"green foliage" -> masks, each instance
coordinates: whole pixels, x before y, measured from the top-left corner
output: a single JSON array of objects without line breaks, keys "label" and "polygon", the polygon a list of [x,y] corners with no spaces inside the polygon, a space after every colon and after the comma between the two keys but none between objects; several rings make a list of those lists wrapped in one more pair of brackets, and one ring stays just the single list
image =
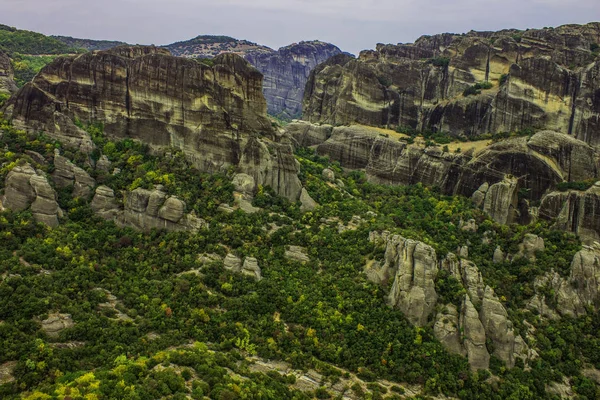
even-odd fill
[{"label": "green foliage", "polygon": [[54,60],[58,56],[52,55],[26,55],[19,53],[15,53],[12,57],[12,63],[15,75],[15,81],[18,87],[21,87],[32,80],[42,68]]},{"label": "green foliage", "polygon": [[388,87],[392,85],[392,82],[390,78],[386,76],[382,75],[378,75],[380,76],[377,76],[378,82],[383,86],[387,88]]},{"label": "green foliage", "polygon": [[561,182],[557,184],[557,190],[562,191],[575,190],[584,191],[590,188],[594,184],[596,180],[594,179],[590,179],[588,180],[583,181],[565,182]]},{"label": "green foliage", "polygon": [[509,75],[507,74],[502,74],[499,79],[499,85],[502,85],[507,82]]},{"label": "green foliage", "polygon": [[600,44],[596,43],[591,43],[590,46],[590,51],[594,53],[599,53],[600,51]]},{"label": "green foliage", "polygon": [[466,88],[463,92],[463,96],[466,97],[472,95],[477,95],[481,93],[481,90],[489,89],[493,87],[493,83],[486,81],[484,82],[479,82]]},{"label": "green foliage", "polygon": [[447,67],[450,63],[450,58],[446,57],[436,57],[428,60],[428,62],[437,67]]},{"label": "green foliage", "polygon": [[[246,356],[285,361],[298,369],[315,369],[331,382],[342,377],[345,369],[370,382],[366,394],[360,384],[351,386],[354,393],[377,399],[403,393],[399,385],[389,393],[374,381],[382,379],[422,386],[426,392],[466,399],[550,398],[545,385],[569,376],[579,396],[596,396],[597,386],[580,374],[584,363],[600,367],[599,341],[600,315],[550,321],[523,310],[533,294],[534,279],[553,269],[567,277],[570,261],[581,246],[575,237],[540,223],[529,226],[499,226],[474,207],[468,198],[443,196],[436,189],[422,186],[387,186],[370,183],[361,171],[344,172],[339,165],[307,148],[297,150],[302,184],[321,206],[301,214],[298,204],[277,196],[270,187],[260,187],[253,203],[264,209],[254,214],[217,212],[218,203],[233,201],[230,174],[205,175],[194,169],[177,151],[151,155],[143,144],[132,140],[112,141],[103,134],[102,125],[78,122],[121,173],[115,174],[90,170],[100,184],[108,184],[118,193],[129,189],[163,184],[167,192],[185,199],[188,206],[210,223],[198,233],[154,231],[145,234],[95,217],[84,199],[70,199],[69,190],[59,191],[59,200],[66,214],[59,227],[51,230],[33,221],[30,213],[0,213],[0,362],[17,361],[13,382],[0,386],[0,396],[7,399],[56,397],[87,398],[133,398],[306,399],[310,396],[291,387],[295,378],[272,372],[265,374],[250,371]],[[369,241],[369,232],[386,230],[432,245],[439,258],[469,242],[469,256],[509,310],[509,316],[517,331],[525,329],[525,321],[536,328],[531,332],[541,356],[526,369],[522,363],[509,370],[495,358],[491,368],[498,377],[489,385],[490,372],[472,372],[464,357],[450,353],[435,339],[431,325],[415,329],[400,311],[387,307],[387,290],[368,281],[363,271],[367,262],[382,259],[382,249]],[[11,167],[26,159],[25,150],[38,151],[48,162],[38,167],[50,173],[53,150],[58,144],[42,136],[29,136],[1,120],[0,182]],[[211,253],[223,256],[229,252],[258,259],[264,279],[258,281],[225,269],[221,260],[205,264],[197,255]],[[527,232],[545,238],[546,248],[534,262],[523,259],[494,264],[492,258],[496,245],[514,255]],[[439,272],[435,286],[442,302],[459,305],[465,290],[450,274]],[[71,314],[75,325],[53,338],[40,329],[40,321],[54,312]],[[288,245],[304,246],[311,261],[302,264],[284,257]],[[343,184],[332,185],[321,178],[324,167],[332,169]],[[62,153],[86,168],[90,159],[64,148]],[[479,226],[478,232],[463,231],[459,223],[474,218]],[[117,298],[115,309],[106,310],[107,290]],[[322,387],[313,394],[321,399],[331,395]],[[338,229],[356,218],[361,218],[352,229]],[[485,231],[490,242],[481,241]]]},{"label": "green foliage", "polygon": [[20,30],[0,24],[0,50],[4,50],[10,54],[16,53],[36,55],[61,54],[72,53],[77,52],[77,49],[69,48],[68,46],[56,39],[39,33],[24,30]]}]

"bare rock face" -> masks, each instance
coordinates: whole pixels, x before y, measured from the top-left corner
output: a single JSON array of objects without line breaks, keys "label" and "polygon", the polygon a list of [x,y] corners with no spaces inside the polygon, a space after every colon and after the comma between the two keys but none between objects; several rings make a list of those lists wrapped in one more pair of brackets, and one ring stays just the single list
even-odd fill
[{"label": "bare rock face", "polygon": [[401,310],[413,324],[421,326],[426,324],[435,306],[437,299],[434,280],[438,270],[438,265],[435,250],[424,243],[404,238],[399,235],[386,235],[382,237],[373,237],[372,240],[385,240],[386,252],[384,258],[384,263],[376,273],[380,282],[389,279],[394,279],[387,299],[390,305]]},{"label": "bare rock face", "polygon": [[262,279],[261,271],[262,272],[260,267],[256,258],[252,257],[246,257],[243,264],[241,268],[241,274],[247,275],[258,281]]},{"label": "bare rock face", "polygon": [[130,138],[142,141],[154,149],[173,147],[182,150],[195,167],[207,172],[221,171],[231,166],[237,166],[240,171],[253,176],[257,185],[271,185],[278,193],[295,201],[300,195],[300,184],[290,144],[278,143],[279,139],[266,115],[266,103],[262,94],[262,75],[239,56],[226,53],[215,58],[212,67],[187,59],[171,56],[167,50],[153,47],[134,47],[122,46],[113,49],[59,58],[44,68],[33,81],[24,86],[6,105],[5,112],[16,127],[36,132],[43,132],[69,146],[89,151],[95,147],[88,134],[73,123],[76,118],[84,123],[102,122],[106,134],[111,138]]},{"label": "bare rock face", "polygon": [[491,185],[486,193],[483,205],[483,210],[490,215],[490,217],[500,224],[507,224],[516,221],[517,210],[518,180],[513,177],[506,177],[503,181]]},{"label": "bare rock face", "polygon": [[296,261],[302,263],[311,261],[307,253],[307,249],[300,246],[295,246],[293,245],[286,248],[285,254],[285,258],[292,261]]},{"label": "bare rock face", "polygon": [[64,330],[72,327],[75,325],[72,319],[70,314],[52,313],[54,314],[49,314],[47,319],[41,321],[42,326],[42,330],[49,336],[54,338],[59,336],[60,332]]},{"label": "bare rock face", "polygon": [[[589,145],[568,135],[549,131],[539,132],[530,138],[520,137],[489,144],[475,152],[456,153],[446,152],[436,146],[424,147],[418,144],[408,144],[395,138],[382,135],[379,129],[358,125],[334,127],[327,139],[316,145],[318,153],[340,163],[342,167],[349,169],[364,169],[369,180],[376,183],[405,185],[420,183],[429,186],[438,186],[444,194],[470,196],[476,205],[487,212],[499,223],[527,222],[529,216],[528,205],[518,199],[519,190],[525,190],[531,201],[539,201],[560,182],[579,180],[596,179],[600,170],[598,166],[600,154]],[[297,135],[297,127],[310,130],[305,122],[288,125],[288,135]],[[545,211],[543,206],[540,210],[540,217],[547,218],[542,215]],[[588,219],[587,224],[596,222]],[[313,124],[314,129],[322,128]]]},{"label": "bare rock face", "polygon": [[314,200],[312,198],[306,190],[307,189],[303,188],[300,197],[301,206],[300,208],[302,212],[312,211],[314,209],[318,206],[318,203]]},{"label": "bare rock face", "polygon": [[[525,31],[507,30],[496,32],[472,32],[462,35],[438,35],[421,37],[414,44],[378,45],[376,49],[363,51],[357,59],[340,55],[333,57],[313,70],[306,86],[303,117],[309,121],[336,124],[359,123],[374,126],[408,126],[418,130],[445,131],[457,136],[471,136],[490,133],[513,132],[528,128],[547,129],[571,135],[590,144],[600,144],[599,124],[600,104],[597,95],[600,76],[600,62],[597,55],[589,51],[591,44],[596,43],[600,34],[600,22],[583,25],[567,25],[555,28],[533,29]],[[462,94],[479,82],[491,83],[490,89],[472,90],[473,95]]]},{"label": "bare rock face", "polygon": [[186,203],[176,197],[169,197],[159,189],[149,190],[138,188],[126,194],[124,207],[120,206],[117,201],[113,189],[103,185],[97,188],[91,203],[92,210],[101,217],[108,220],[113,220],[118,224],[124,226],[130,226],[145,232],[149,231],[154,228],[172,231],[197,231],[207,226],[207,222],[192,213],[185,213]]},{"label": "bare rock face", "polygon": [[[528,348],[521,336],[516,335],[505,308],[489,286],[485,285],[481,273],[475,264],[468,260],[461,259],[450,253],[443,260],[438,261],[434,250],[423,243],[405,239],[398,235],[393,235],[388,232],[370,232],[370,240],[387,248],[382,261],[369,264],[365,272],[371,281],[381,284],[393,279],[389,295],[390,305],[399,308],[414,325],[421,326],[427,324],[430,317],[434,318],[434,333],[449,351],[466,356],[473,369],[485,369],[489,367],[490,354],[486,345],[489,340],[493,345],[493,353],[512,368],[517,358],[528,361],[537,355]],[[437,304],[438,296],[435,290],[435,281],[439,270],[445,270],[462,285],[465,294],[461,304]]]},{"label": "bare rock face", "polygon": [[11,62],[10,57],[4,52],[0,51],[0,94],[10,95],[16,92],[18,88],[14,80],[14,73]]},{"label": "bare rock face", "polygon": [[269,52],[261,51],[248,53],[243,57],[260,71],[265,77],[263,85],[263,90],[268,106],[268,112],[273,115],[294,118],[302,114],[302,103],[305,86],[311,71],[318,65],[332,56],[342,53],[340,49],[331,44],[318,41],[302,42],[284,47],[275,52]]},{"label": "bare rock face", "polygon": [[56,193],[42,173],[39,173],[27,163],[21,166],[18,166],[8,173],[5,183],[5,193],[1,201],[3,207],[17,212],[30,209],[35,220],[43,223],[51,227],[57,227],[59,224],[58,218],[63,216],[62,211],[58,206]]},{"label": "bare rock face", "polygon": [[326,124],[320,125],[313,124],[306,121],[298,120],[299,121],[294,121],[285,127],[286,132],[292,137],[296,145],[302,147],[308,147],[321,144],[330,138],[334,127]]},{"label": "bare rock face", "polygon": [[519,251],[515,257],[523,257],[531,261],[535,261],[536,257],[536,252],[545,250],[544,239],[536,235],[532,234],[526,234],[522,242],[519,246]]},{"label": "bare rock face", "polygon": [[95,181],[86,171],[72,163],[71,161],[64,157],[57,150],[55,151],[54,164],[55,168],[52,174],[52,178],[57,187],[62,188],[70,186],[73,186],[73,197],[80,197],[86,199],[90,197],[93,189],[96,185]]},{"label": "bare rock face", "polygon": [[558,229],[569,231],[574,233],[581,237],[584,242],[591,243],[600,240],[600,182],[596,182],[593,186],[586,191],[581,191],[573,190],[566,192],[554,192],[550,193],[544,197],[541,203],[539,211],[539,217],[543,219],[555,221],[555,227]]},{"label": "bare rock face", "polygon": [[231,253],[228,253],[224,260],[224,266],[225,268],[234,272],[238,272],[241,270],[242,264],[242,260],[238,257]]},{"label": "bare rock face", "polygon": [[249,175],[240,173],[233,176],[232,182],[235,191],[239,192],[246,195],[252,195],[256,186],[256,184],[253,177]]}]

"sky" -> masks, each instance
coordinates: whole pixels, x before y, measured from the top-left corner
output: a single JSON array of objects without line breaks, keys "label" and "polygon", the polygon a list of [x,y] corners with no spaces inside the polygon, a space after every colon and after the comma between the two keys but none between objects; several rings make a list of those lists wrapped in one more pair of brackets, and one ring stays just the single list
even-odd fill
[{"label": "sky", "polygon": [[61,35],[93,39],[119,40],[135,44],[167,44],[205,34],[220,34],[248,40],[275,48],[305,40],[320,40],[334,43],[343,50],[356,54],[361,50],[374,48],[377,43],[411,43],[421,35],[447,32],[462,33],[471,30],[497,30],[505,28],[537,28],[573,23],[600,21],[600,5],[598,0],[332,0],[59,0],[0,0],[1,9],[0,23],[50,35]]}]

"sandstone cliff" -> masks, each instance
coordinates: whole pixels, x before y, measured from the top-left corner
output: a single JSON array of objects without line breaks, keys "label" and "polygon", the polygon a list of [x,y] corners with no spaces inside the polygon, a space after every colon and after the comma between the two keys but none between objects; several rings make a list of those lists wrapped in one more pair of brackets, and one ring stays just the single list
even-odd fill
[{"label": "sandstone cliff", "polygon": [[[304,118],[310,121],[334,124],[358,123],[375,126],[404,126],[419,130],[444,131],[456,136],[472,136],[491,133],[519,131],[527,128],[547,129],[571,135],[587,143],[600,144],[600,101],[598,96],[600,64],[598,53],[591,51],[600,40],[600,22],[584,25],[567,25],[556,28],[534,29],[525,31],[507,30],[496,32],[471,32],[462,35],[446,34],[422,37],[412,44],[378,45],[376,51],[363,51],[357,59],[337,55],[315,69],[308,80],[304,101]],[[490,85],[479,89],[473,85],[486,81]]]},{"label": "sandstone cliff", "polygon": [[304,89],[310,73],[317,66],[332,56],[342,53],[339,48],[331,44],[318,41],[308,41],[283,47],[274,52],[254,51],[248,53],[243,57],[259,70],[265,77],[263,84],[263,90],[268,106],[268,110],[270,114],[286,118],[295,118],[300,116],[302,112],[302,101],[304,94]]},{"label": "sandstone cliff", "polygon": [[14,80],[14,72],[11,63],[10,57],[4,52],[0,51],[0,95],[10,95],[18,90],[17,86]]},{"label": "sandstone cliff", "polygon": [[[342,167],[350,169],[364,169],[369,180],[377,183],[406,185],[420,183],[429,186],[438,186],[445,194],[471,196],[476,205],[488,213],[496,221],[502,224],[529,220],[527,201],[538,202],[560,182],[599,178],[599,154],[593,147],[568,135],[549,131],[541,131],[529,138],[524,137],[512,138],[495,143],[490,142],[475,143],[480,147],[469,149],[469,143],[459,143],[468,151],[460,152],[444,151],[438,146],[427,147],[419,143],[409,144],[394,132],[357,125],[335,127],[298,121],[290,124],[285,128],[298,146],[316,146],[317,152],[339,162]],[[552,219],[560,212],[565,199],[559,198],[551,210],[543,204],[541,213]],[[519,192],[523,188],[528,198],[519,200]],[[594,219],[589,219],[581,224],[594,224]],[[590,205],[587,215],[593,213],[594,208]]]},{"label": "sandstone cliff", "polygon": [[266,115],[266,103],[262,94],[262,75],[241,58],[230,53],[216,57],[212,67],[190,60],[171,56],[167,50],[153,47],[131,47],[123,46],[110,50],[59,58],[42,70],[31,83],[24,86],[6,105],[5,112],[16,127],[35,132],[43,132],[69,146],[90,152],[94,147],[90,136],[75,124],[76,119],[83,123],[102,122],[107,136],[115,139],[130,138],[140,140],[152,148],[173,147],[182,150],[195,167],[208,172],[218,171],[234,166],[254,177],[257,184],[270,185],[280,194],[294,200],[298,199],[301,189],[290,143],[281,142]]},{"label": "sandstone cliff", "polygon": [[57,202],[57,197],[56,193],[49,183],[45,175],[41,172],[35,170],[30,164],[26,163],[23,165],[14,167],[7,175],[4,186],[4,194],[0,199],[0,209],[5,208],[17,212],[26,210],[30,210],[35,220],[43,223],[51,227],[55,227],[59,225],[59,219],[63,214]]},{"label": "sandstone cliff", "polygon": [[[385,246],[385,254],[383,260],[367,267],[365,271],[370,280],[377,283],[384,283],[388,280],[392,280],[388,304],[401,310],[414,325],[425,326],[432,321],[435,335],[450,351],[466,356],[473,369],[485,369],[489,367],[490,352],[487,346],[487,340],[492,344],[492,353],[512,368],[517,358],[527,361],[537,355],[527,347],[522,337],[515,333],[512,323],[505,308],[490,287],[485,285],[477,266],[468,260],[460,259],[450,253],[442,260],[438,260],[435,250],[422,242],[406,239],[398,235],[393,235],[388,232],[371,232],[370,240],[381,246]],[[453,304],[439,304],[435,283],[440,270],[445,271],[463,286],[465,291],[460,308]]]}]

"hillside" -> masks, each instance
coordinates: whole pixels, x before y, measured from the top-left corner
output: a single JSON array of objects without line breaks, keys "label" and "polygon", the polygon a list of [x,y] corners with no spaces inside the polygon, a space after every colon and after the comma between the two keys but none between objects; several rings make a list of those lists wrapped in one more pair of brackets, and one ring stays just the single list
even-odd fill
[{"label": "hillside", "polygon": [[[168,49],[152,46],[128,46],[55,58],[0,106],[0,397],[4,399],[342,399],[346,400],[451,399],[600,399],[600,156],[594,124],[597,54],[592,50],[596,24],[524,32],[506,31],[425,37],[410,45],[382,45],[356,59],[339,53],[309,73],[304,114],[310,121],[295,121],[282,126],[268,118],[262,74],[240,55],[227,53],[202,62],[172,55]],[[480,103],[504,93],[513,107],[548,104],[542,115],[521,113],[535,119],[539,125],[505,131],[460,131],[412,125],[412,115],[385,113],[387,123],[377,122],[384,113],[375,99],[395,91],[403,101],[393,104],[403,110],[420,94],[419,107],[444,107],[443,121],[451,126],[469,126],[478,113],[451,114],[471,98]],[[573,114],[589,119],[584,137],[557,122],[556,82],[565,83],[552,74],[521,73],[528,65],[550,65],[565,78],[582,79],[574,97],[563,91]],[[298,76],[305,76],[313,60],[300,47],[332,49],[322,42],[304,42],[279,51],[298,61]],[[231,38],[200,37],[200,45],[216,51]],[[426,93],[455,93],[432,104]],[[510,86],[528,89],[518,102]],[[268,58],[268,64],[288,71],[286,63]],[[492,88],[477,78],[485,70]],[[533,95],[545,89],[546,103]],[[0,63],[8,77],[11,64]],[[534,80],[524,87],[525,75]]]},{"label": "hillside", "polygon": [[84,49],[88,51],[105,50],[122,45],[126,45],[127,43],[119,41],[98,40],[75,38],[67,36],[53,36],[51,37],[63,43],[67,46],[71,48]]},{"label": "hillside", "polygon": [[173,43],[165,46],[173,55],[190,58],[211,58],[223,53],[234,53],[243,56],[250,52],[272,52],[273,50],[267,47],[245,40],[241,40],[226,36],[201,35],[192,39]]}]

